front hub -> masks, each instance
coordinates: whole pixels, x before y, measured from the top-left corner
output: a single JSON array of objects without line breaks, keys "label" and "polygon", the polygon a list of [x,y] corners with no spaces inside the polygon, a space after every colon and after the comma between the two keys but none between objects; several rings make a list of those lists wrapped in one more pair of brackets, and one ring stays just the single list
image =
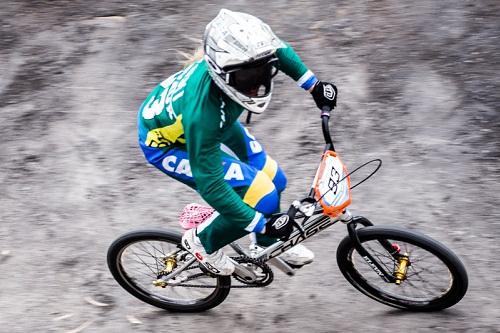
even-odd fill
[{"label": "front hub", "polygon": [[407,253],[404,254],[399,256],[398,260],[397,261],[397,265],[395,268],[393,275],[395,278],[395,283],[398,285],[407,278],[407,271],[409,266],[411,265],[410,260]]}]

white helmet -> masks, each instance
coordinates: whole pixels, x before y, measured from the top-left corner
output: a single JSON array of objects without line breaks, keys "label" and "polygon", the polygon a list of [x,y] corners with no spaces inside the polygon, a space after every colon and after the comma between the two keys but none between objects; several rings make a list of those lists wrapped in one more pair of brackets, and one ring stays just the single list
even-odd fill
[{"label": "white helmet", "polygon": [[205,58],[208,65],[209,73],[219,88],[232,99],[248,110],[255,113],[262,113],[266,108],[271,98],[273,88],[272,79],[277,74],[277,59],[275,55],[276,50],[285,46],[275,35],[269,26],[256,17],[248,14],[222,9],[216,17],[207,25],[203,39]]}]

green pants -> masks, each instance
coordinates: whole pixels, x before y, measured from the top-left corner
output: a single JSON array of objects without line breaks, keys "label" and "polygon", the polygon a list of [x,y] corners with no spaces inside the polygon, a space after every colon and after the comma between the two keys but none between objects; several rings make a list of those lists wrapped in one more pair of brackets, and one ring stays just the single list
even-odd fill
[{"label": "green pants", "polygon": [[[270,215],[279,211],[280,193],[286,188],[286,178],[282,170],[273,159],[268,156],[258,141],[239,122],[235,122],[230,129],[226,131],[221,143],[221,154],[224,172],[226,181],[240,197],[244,203],[266,216]],[[212,218],[205,222],[198,229],[198,235],[207,252],[211,253],[240,238],[249,233],[247,224],[227,220],[219,214],[214,214]],[[188,154],[186,149],[182,146],[163,151],[151,147],[141,146],[148,160],[159,169],[171,177],[187,185],[196,190],[197,186],[191,174],[187,171]],[[259,245],[268,246],[277,240],[258,235],[257,240]],[[173,166],[179,161],[183,161],[183,168]]]}]

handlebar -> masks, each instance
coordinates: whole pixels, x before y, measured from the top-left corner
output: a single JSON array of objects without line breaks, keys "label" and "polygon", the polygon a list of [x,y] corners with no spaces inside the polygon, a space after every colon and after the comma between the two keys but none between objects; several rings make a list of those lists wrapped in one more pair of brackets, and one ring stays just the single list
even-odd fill
[{"label": "handlebar", "polygon": [[[330,115],[332,109],[327,106],[323,107],[321,112],[322,124],[322,130],[324,138],[326,144],[325,151],[330,150],[335,151],[334,145],[330,133],[329,123]],[[300,205],[304,202],[315,203],[313,190],[312,188],[308,198],[306,198],[301,201],[295,201],[290,207],[287,212],[290,222],[300,231],[303,236],[305,236],[305,232],[302,226],[296,221],[295,222],[295,217],[299,210]],[[282,240],[288,240],[289,235],[280,239]]]},{"label": "handlebar", "polygon": [[324,106],[322,109],[321,113],[322,123],[322,130],[325,142],[326,143],[325,150],[330,150],[335,151],[334,145],[330,134],[329,123],[331,108],[327,107],[329,106]]}]

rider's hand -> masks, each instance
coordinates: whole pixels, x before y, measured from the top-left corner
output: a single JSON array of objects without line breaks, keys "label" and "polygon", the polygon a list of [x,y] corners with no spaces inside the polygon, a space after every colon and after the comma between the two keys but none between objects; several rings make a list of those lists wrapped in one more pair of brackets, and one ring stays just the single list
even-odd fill
[{"label": "rider's hand", "polygon": [[270,237],[283,239],[287,239],[293,231],[293,224],[290,220],[288,214],[275,214],[270,217],[267,221],[263,233],[264,234]]},{"label": "rider's hand", "polygon": [[317,81],[315,85],[311,91],[311,93],[316,104],[321,111],[324,107],[328,107],[329,109],[333,109],[336,107],[337,97],[337,88],[334,84],[329,82]]}]

